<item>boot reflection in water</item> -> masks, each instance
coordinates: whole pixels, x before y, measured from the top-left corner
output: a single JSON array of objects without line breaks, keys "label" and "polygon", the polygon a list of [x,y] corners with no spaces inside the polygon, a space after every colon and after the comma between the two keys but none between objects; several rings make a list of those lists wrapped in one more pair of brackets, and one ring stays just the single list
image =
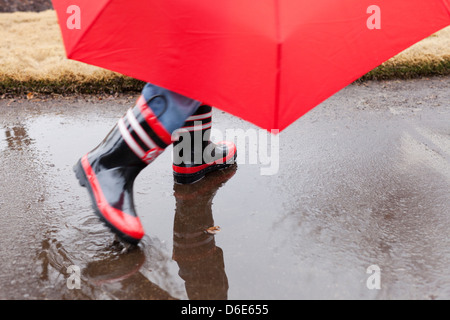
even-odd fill
[{"label": "boot reflection in water", "polygon": [[[195,115],[201,104],[197,101],[151,84],[146,84],[135,106],[126,113],[98,147],[84,155],[73,168],[81,186],[87,187],[95,212],[107,226],[123,240],[132,244],[137,244],[144,235],[144,230],[135,209],[133,195],[133,185],[137,176],[145,167],[151,163],[173,142],[172,135],[176,130],[186,125],[186,121],[201,118],[205,119],[205,115]],[[234,161],[236,154],[235,145],[228,142],[221,150],[214,154],[224,153],[225,160],[218,158],[212,161],[202,161],[196,168],[192,169],[192,163],[186,166],[182,162],[177,162],[177,166],[190,168],[176,172],[180,183],[193,183],[210,171],[224,168]],[[187,128],[188,132],[193,132],[198,129]],[[184,174],[188,176],[187,180],[182,178]],[[191,179],[194,172],[195,179]]]},{"label": "boot reflection in water", "polygon": [[212,210],[212,201],[218,189],[235,174],[236,167],[235,165],[225,170],[214,172],[193,186],[174,184],[174,195],[176,199],[176,207],[174,225],[173,258],[179,266],[179,275],[185,282],[186,291],[189,299],[194,300],[227,300],[228,282],[224,265],[223,252],[215,243],[215,234],[218,230],[214,225]]},{"label": "boot reflection in water", "polygon": [[90,294],[99,295],[102,297],[107,296],[115,299],[148,300],[174,300],[176,299],[166,290],[149,280],[141,271],[146,261],[146,254],[140,246],[134,246],[125,252],[121,252],[121,248],[120,244],[116,244],[117,248],[111,247],[109,251],[98,260],[89,262],[83,270],[83,277],[85,285],[89,286],[89,290]]}]

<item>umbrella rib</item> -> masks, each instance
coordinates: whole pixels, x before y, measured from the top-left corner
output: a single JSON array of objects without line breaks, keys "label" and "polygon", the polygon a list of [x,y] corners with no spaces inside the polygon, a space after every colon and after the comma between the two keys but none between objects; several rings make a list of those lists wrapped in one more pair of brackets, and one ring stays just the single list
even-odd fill
[{"label": "umbrella rib", "polygon": [[444,7],[449,15],[449,19],[450,17],[450,4],[446,4],[448,3],[444,0],[443,1],[442,0]]},{"label": "umbrella rib", "polygon": [[[92,20],[90,24],[83,33],[78,39],[76,43],[74,44],[73,49],[77,50],[76,49],[82,40],[90,30],[101,15],[105,10],[110,1],[105,1],[104,5],[103,6],[98,12],[94,19]],[[73,56],[74,52],[73,50],[68,57],[69,59],[73,59],[70,57]]]},{"label": "umbrella rib", "polygon": [[274,9],[275,15],[276,41],[277,42],[276,61],[276,72],[275,95],[275,105],[273,119],[273,128],[278,128],[280,102],[281,94],[281,68],[282,46],[281,30],[280,21],[280,5],[279,0],[274,0],[275,10]]}]

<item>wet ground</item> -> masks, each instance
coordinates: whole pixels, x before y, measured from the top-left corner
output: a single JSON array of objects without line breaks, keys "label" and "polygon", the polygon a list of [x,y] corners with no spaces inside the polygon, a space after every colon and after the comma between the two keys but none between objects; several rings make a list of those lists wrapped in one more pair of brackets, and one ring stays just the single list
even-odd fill
[{"label": "wet ground", "polygon": [[[277,142],[242,120],[216,110],[213,121],[218,134],[229,129],[241,129],[248,134],[247,143],[240,146],[238,166],[212,175],[193,186],[182,187],[173,184],[170,149],[141,173],[135,185],[136,206],[147,234],[140,246],[126,250],[93,214],[86,190],[79,186],[71,169],[81,155],[97,145],[126,110],[133,105],[135,97],[86,97],[15,99],[0,99],[0,213],[0,298],[5,299],[382,299],[450,299],[450,102],[449,77],[429,80],[372,82],[361,85],[351,85],[313,110],[279,135],[279,171],[276,165],[276,153],[270,153],[274,175],[261,175],[261,169],[268,168],[262,157],[265,137],[276,148]],[[221,231],[215,235],[204,234],[203,229],[214,225],[221,226]],[[380,273],[368,274],[366,269],[373,265],[379,266]],[[257,144],[250,134],[256,132],[261,141]],[[256,149],[259,161],[255,165],[252,151]],[[376,280],[380,275],[380,290]],[[81,279],[77,283],[77,269]]]}]

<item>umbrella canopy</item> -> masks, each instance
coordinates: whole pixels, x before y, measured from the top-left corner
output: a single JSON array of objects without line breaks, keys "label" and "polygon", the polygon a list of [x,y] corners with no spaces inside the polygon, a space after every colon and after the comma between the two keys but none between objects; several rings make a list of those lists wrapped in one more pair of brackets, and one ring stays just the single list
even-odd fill
[{"label": "umbrella canopy", "polygon": [[406,48],[450,24],[450,0],[213,0],[52,0],[57,12],[67,54],[69,58],[115,71],[134,78],[155,84],[211,105],[235,115],[266,129],[283,129],[339,90]]}]

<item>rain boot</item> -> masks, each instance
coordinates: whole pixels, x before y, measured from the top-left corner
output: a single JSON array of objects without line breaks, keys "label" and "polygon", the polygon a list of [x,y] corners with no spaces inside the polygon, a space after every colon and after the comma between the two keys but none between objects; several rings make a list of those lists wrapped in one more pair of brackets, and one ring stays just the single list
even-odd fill
[{"label": "rain boot", "polygon": [[147,100],[142,94],[136,105],[125,114],[100,145],[81,158],[75,166],[74,170],[81,185],[88,189],[95,212],[105,223],[114,232],[123,240],[132,244],[137,244],[145,234],[139,218],[136,214],[133,197],[133,186],[136,176],[172,143],[171,134],[166,130],[153,110],[166,110],[173,107],[169,104],[183,105],[184,99],[174,95],[165,95],[163,90],[161,90]]},{"label": "rain boot", "polygon": [[176,135],[177,137],[174,143],[173,154],[173,173],[175,182],[181,184],[192,184],[204,178],[207,173],[228,167],[235,162],[237,154],[235,144],[228,141],[223,141],[216,144],[210,141],[212,120],[212,107],[207,105],[201,105],[193,115],[187,119],[183,127],[178,130]]}]

